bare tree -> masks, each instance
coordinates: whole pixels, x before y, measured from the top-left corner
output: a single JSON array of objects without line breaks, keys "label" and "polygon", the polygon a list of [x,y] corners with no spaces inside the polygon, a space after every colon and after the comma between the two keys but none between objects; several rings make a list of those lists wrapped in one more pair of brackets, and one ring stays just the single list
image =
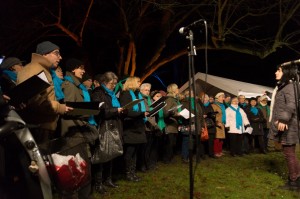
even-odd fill
[{"label": "bare tree", "polygon": [[[180,26],[186,25],[198,19],[206,19],[208,26],[208,46],[204,46],[205,42],[196,45],[197,49],[202,49],[232,51],[255,56],[262,59],[275,52],[280,48],[287,47],[298,53],[297,48],[300,40],[298,27],[299,23],[299,14],[300,1],[278,0],[251,1],[247,0],[183,0],[179,1],[169,0],[113,0],[109,1],[79,0],[58,0],[54,5],[53,0],[45,1],[38,6],[34,0],[24,0],[21,4],[30,10],[20,22],[26,25],[26,33],[16,30],[14,35],[19,38],[18,40],[12,35],[0,38],[3,45],[3,49],[24,50],[32,43],[40,38],[52,36],[63,38],[67,37],[72,39],[78,47],[88,49],[99,41],[107,41],[106,47],[115,48],[114,57],[116,70],[119,76],[136,75],[141,77],[142,81],[162,66],[188,53],[184,47],[173,49],[175,45],[170,45],[171,42],[178,42],[179,35],[178,30]],[[24,44],[20,45],[20,37]]]}]

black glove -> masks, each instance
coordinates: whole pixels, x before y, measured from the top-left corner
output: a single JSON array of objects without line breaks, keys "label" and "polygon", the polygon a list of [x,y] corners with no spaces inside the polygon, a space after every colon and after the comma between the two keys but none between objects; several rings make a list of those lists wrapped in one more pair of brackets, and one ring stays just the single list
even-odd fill
[{"label": "black glove", "polygon": [[174,116],[176,112],[173,110],[171,111],[169,111],[169,115],[172,116]]},{"label": "black glove", "polygon": [[251,124],[248,124],[244,126],[245,128],[246,129],[251,126],[249,125]]}]

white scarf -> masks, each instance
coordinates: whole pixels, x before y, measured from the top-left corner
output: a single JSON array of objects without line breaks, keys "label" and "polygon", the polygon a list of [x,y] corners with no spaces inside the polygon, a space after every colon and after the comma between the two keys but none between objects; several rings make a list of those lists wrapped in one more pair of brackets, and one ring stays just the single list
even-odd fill
[{"label": "white scarf", "polygon": [[276,86],[272,94],[271,102],[270,109],[270,113],[269,122],[271,122],[273,113],[273,107],[275,102],[275,98],[278,88],[277,86]]}]

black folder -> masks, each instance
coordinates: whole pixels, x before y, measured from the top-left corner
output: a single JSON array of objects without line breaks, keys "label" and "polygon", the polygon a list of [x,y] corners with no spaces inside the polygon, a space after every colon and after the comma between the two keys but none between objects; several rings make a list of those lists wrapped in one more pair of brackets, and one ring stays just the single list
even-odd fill
[{"label": "black folder", "polygon": [[156,113],[167,105],[168,104],[164,101],[161,102],[157,105],[150,111],[149,110],[149,115],[148,113],[147,117],[153,117]]},{"label": "black folder", "polygon": [[21,103],[26,103],[28,100],[37,95],[46,89],[50,86],[50,84],[43,80],[37,75],[39,75],[44,72],[42,72],[38,74],[31,77],[23,82],[19,84],[7,93],[7,95],[12,99],[8,102],[12,105],[17,105]]},{"label": "black folder", "polygon": [[149,106],[153,108],[160,104],[160,103],[165,101],[167,98],[166,96],[162,96],[161,98],[153,102],[153,103]]},{"label": "black folder", "polygon": [[73,108],[73,110],[68,112],[67,111],[67,115],[98,115],[100,111],[100,107],[105,103],[103,102],[66,102],[66,105]]}]

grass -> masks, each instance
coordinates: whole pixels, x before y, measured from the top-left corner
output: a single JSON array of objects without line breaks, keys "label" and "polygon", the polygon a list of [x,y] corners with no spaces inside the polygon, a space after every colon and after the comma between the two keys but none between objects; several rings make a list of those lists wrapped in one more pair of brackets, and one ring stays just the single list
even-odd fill
[{"label": "grass", "polygon": [[[287,178],[287,168],[281,152],[271,152],[266,155],[260,154],[253,154],[241,157],[232,157],[227,154],[223,157],[219,159],[210,159],[203,160],[198,164],[193,166],[194,172],[194,185],[193,198],[198,199],[270,199],[289,199],[300,198],[300,192],[278,189],[278,186],[283,185]],[[182,163],[179,155],[172,164],[168,164],[159,163],[157,169],[146,173],[137,173],[143,180],[137,183],[133,182],[129,182],[122,179],[117,181],[120,186],[116,189],[109,189],[108,194],[102,195],[94,194],[95,198],[112,199],[190,199],[190,194],[189,165]]]}]

